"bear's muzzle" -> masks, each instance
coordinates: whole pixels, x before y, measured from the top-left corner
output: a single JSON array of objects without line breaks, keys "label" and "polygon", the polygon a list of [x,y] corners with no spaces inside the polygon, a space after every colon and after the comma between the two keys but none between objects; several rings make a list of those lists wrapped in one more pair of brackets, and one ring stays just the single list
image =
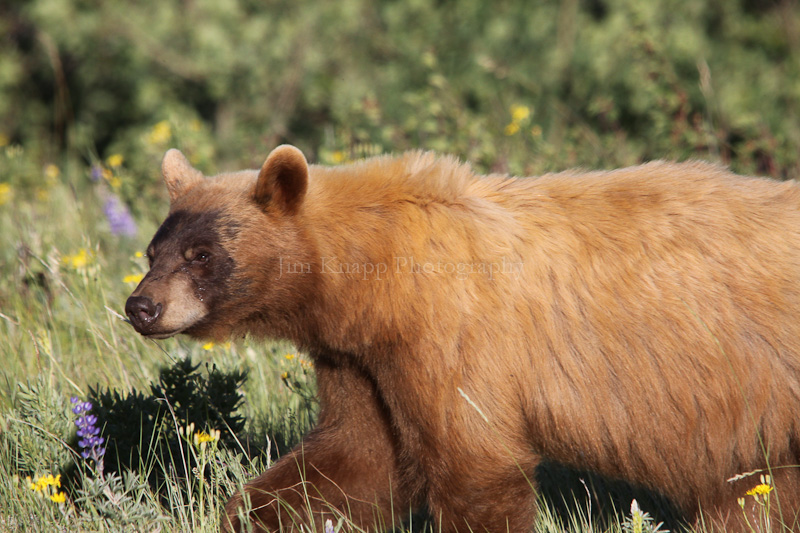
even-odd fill
[{"label": "bear's muzzle", "polygon": [[125,307],[125,312],[137,332],[143,335],[147,335],[152,329],[152,327],[161,314],[162,308],[161,304],[155,304],[149,297],[143,296],[132,296],[128,298]]}]

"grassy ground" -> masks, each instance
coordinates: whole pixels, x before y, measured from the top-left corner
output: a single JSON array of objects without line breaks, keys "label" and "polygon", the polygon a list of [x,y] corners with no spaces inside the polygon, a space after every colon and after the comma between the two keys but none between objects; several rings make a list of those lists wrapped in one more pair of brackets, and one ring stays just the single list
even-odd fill
[{"label": "grassy ground", "polygon": [[[73,496],[60,504],[42,498],[42,491],[31,490],[26,476],[58,475],[74,463],[90,467],[85,473],[90,477],[93,464],[80,460],[67,446],[76,434],[70,397],[88,398],[91,387],[149,392],[150,384],[158,379],[159,371],[188,356],[196,363],[211,362],[223,371],[247,370],[247,378],[241,391],[245,398],[238,411],[247,421],[247,432],[257,436],[259,446],[267,447],[266,433],[294,442],[308,427],[314,411],[305,408],[303,389],[313,390],[313,373],[301,359],[289,345],[278,343],[267,345],[203,345],[178,339],[158,342],[144,340],[126,323],[121,315],[125,300],[147,266],[140,254],[155,226],[142,221],[136,237],[120,239],[111,233],[95,188],[76,189],[69,184],[81,181],[51,166],[49,185],[31,198],[11,198],[11,191],[0,208],[0,362],[0,503],[0,530],[15,530],[36,523],[77,531],[114,529],[118,515],[99,511],[91,498],[78,505]],[[223,494],[205,484],[210,493],[204,504],[166,507],[149,488],[137,496],[143,499],[131,508],[162,519],[164,530],[213,530]],[[255,463],[239,468],[235,476],[249,476],[264,466],[265,459],[256,457]],[[169,498],[188,497],[187,491],[175,487]]]}]

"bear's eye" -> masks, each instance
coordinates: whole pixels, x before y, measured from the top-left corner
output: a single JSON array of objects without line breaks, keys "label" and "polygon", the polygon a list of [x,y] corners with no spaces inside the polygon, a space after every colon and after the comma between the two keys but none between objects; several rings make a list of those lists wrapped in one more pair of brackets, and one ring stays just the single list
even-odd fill
[{"label": "bear's eye", "polygon": [[191,262],[200,264],[207,263],[211,255],[207,252],[202,250],[194,251],[190,250],[186,252],[186,260]]}]

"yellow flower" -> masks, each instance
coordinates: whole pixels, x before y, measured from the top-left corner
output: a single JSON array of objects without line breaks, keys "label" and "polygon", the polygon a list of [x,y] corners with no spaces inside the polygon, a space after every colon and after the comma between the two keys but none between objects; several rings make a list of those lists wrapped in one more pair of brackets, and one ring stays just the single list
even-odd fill
[{"label": "yellow flower", "polygon": [[128,275],[123,278],[123,283],[138,284],[143,279],[144,275],[144,274],[140,273],[138,274],[132,274]]},{"label": "yellow flower", "polygon": [[149,142],[154,145],[163,144],[169,141],[172,136],[171,127],[169,121],[164,120],[159,122],[153,126],[148,138]]},{"label": "yellow flower", "polygon": [[305,360],[304,359],[300,359],[300,364],[302,368],[308,369],[312,369],[313,367],[313,363]]},{"label": "yellow flower", "polygon": [[338,164],[343,163],[346,159],[346,157],[343,151],[337,151],[339,150],[335,151],[331,154],[331,160],[334,164]]},{"label": "yellow flower", "polygon": [[10,201],[13,195],[13,190],[10,184],[6,183],[0,183],[0,206],[4,205]]},{"label": "yellow flower", "polygon": [[118,167],[122,166],[124,159],[121,154],[112,154],[107,158],[106,163],[111,167]]},{"label": "yellow flower", "polygon": [[284,371],[281,375],[281,379],[285,380],[288,379],[288,372]]},{"label": "yellow flower", "polygon": [[520,128],[519,124],[515,122],[514,122],[507,124],[504,129],[504,133],[508,136],[512,136],[519,132]]},{"label": "yellow flower", "polygon": [[45,168],[45,175],[48,179],[52,181],[56,179],[60,175],[60,171],[59,167],[53,164],[48,164]]},{"label": "yellow flower", "polygon": [[285,357],[287,360],[291,360],[295,358],[295,355],[293,354],[289,354],[285,355]]},{"label": "yellow flower", "polygon": [[530,114],[530,110],[527,106],[521,105],[512,105],[510,109],[512,117],[512,122],[517,123],[527,119]]},{"label": "yellow flower", "polygon": [[54,476],[50,474],[46,476],[40,476],[34,483],[29,476],[27,479],[30,489],[36,492],[41,492],[45,490],[48,486],[54,486],[60,488],[61,484],[60,479],[61,475]]},{"label": "yellow flower", "polygon": [[757,496],[769,494],[773,489],[772,485],[761,483],[746,492],[746,495],[753,496]]},{"label": "yellow flower", "polygon": [[135,252],[135,258],[142,258],[144,257],[144,253],[140,251],[136,251],[138,252]]},{"label": "yellow flower", "polygon": [[66,496],[64,492],[59,492],[50,496],[50,498],[53,502],[58,503],[64,503],[66,499]]},{"label": "yellow flower", "polygon": [[218,441],[220,437],[220,430],[210,430],[209,433],[202,431],[195,433],[194,438],[195,445],[199,445],[208,442]]},{"label": "yellow flower", "polygon": [[215,345],[215,343],[213,342],[206,342],[202,347],[204,350],[209,351],[213,349]]},{"label": "yellow flower", "polygon": [[84,268],[91,262],[92,258],[92,254],[85,249],[86,248],[81,248],[78,253],[73,255],[69,255],[63,258],[63,263],[68,266],[74,269]]}]

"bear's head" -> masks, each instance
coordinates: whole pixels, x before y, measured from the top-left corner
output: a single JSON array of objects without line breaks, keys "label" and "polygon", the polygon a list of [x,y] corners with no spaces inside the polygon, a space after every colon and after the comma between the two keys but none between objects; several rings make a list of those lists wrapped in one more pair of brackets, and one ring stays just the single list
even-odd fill
[{"label": "bear's head", "polygon": [[309,168],[302,152],[291,146],[276,147],[259,171],[243,171],[206,178],[177,150],[169,150],[163,159],[162,170],[170,200],[169,214],[154,236],[147,249],[150,270],[126,302],[125,311],[136,331],[150,338],[165,338],[181,333],[195,337],[221,340],[235,334],[249,331],[252,322],[278,324],[300,306],[313,281],[309,275],[283,275],[280,264],[284,261],[295,264],[311,256],[311,246],[300,221],[307,189]]}]

